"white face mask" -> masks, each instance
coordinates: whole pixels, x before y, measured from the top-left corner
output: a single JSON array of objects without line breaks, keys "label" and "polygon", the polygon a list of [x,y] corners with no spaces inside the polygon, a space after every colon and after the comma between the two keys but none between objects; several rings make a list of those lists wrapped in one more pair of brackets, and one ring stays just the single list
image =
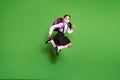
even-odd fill
[{"label": "white face mask", "polygon": [[71,20],[65,19],[63,20],[67,23],[71,22],[69,21]]}]

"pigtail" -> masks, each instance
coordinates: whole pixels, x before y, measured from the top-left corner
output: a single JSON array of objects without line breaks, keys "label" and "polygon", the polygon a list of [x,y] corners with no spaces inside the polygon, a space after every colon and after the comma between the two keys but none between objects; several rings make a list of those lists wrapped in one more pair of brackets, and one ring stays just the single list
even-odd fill
[{"label": "pigtail", "polygon": [[70,22],[69,21],[68,26],[70,29],[71,31],[72,27],[72,23]]}]

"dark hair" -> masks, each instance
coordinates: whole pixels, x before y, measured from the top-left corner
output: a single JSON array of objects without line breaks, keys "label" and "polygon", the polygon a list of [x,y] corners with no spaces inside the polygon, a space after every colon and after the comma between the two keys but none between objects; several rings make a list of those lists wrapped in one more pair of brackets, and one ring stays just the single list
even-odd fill
[{"label": "dark hair", "polygon": [[64,18],[67,16],[69,16],[71,20],[71,16],[67,14],[65,16],[64,14]]},{"label": "dark hair", "polygon": [[[70,22],[69,21],[68,26],[71,30],[72,26],[72,23]],[[71,16],[67,14],[63,16],[65,17],[64,18],[67,16],[69,16],[71,20]]]},{"label": "dark hair", "polygon": [[70,29],[70,31],[72,27],[72,23],[70,22],[69,21],[68,26]]}]

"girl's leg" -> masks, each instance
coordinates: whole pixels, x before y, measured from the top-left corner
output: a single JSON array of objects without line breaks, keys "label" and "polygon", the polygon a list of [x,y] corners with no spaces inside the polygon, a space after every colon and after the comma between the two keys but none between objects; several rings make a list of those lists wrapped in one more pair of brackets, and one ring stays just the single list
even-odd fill
[{"label": "girl's leg", "polygon": [[58,46],[58,52],[62,49],[71,47],[72,45],[72,43],[68,43],[67,45],[63,46]]},{"label": "girl's leg", "polygon": [[56,47],[56,45],[54,41],[55,40],[52,40],[50,41],[54,48]]},{"label": "girl's leg", "polygon": [[52,47],[56,47],[56,45],[53,39],[50,39],[45,42],[47,44],[48,43],[50,43],[54,46]]}]

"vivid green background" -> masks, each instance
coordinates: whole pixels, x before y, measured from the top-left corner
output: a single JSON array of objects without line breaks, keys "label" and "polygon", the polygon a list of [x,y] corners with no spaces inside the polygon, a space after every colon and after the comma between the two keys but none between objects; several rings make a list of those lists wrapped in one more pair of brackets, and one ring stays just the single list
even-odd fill
[{"label": "vivid green background", "polygon": [[[40,80],[120,80],[120,23],[120,0],[0,0],[0,79],[25,79],[30,80],[28,79],[35,80],[33,79]],[[66,34],[71,40],[73,45],[71,48],[62,50],[61,54],[57,57],[54,50],[50,44],[46,45],[45,42],[48,39],[47,36],[49,29],[52,23],[56,18],[65,16],[63,14],[70,14],[72,18],[71,22],[76,25],[74,33],[70,35]]]}]

